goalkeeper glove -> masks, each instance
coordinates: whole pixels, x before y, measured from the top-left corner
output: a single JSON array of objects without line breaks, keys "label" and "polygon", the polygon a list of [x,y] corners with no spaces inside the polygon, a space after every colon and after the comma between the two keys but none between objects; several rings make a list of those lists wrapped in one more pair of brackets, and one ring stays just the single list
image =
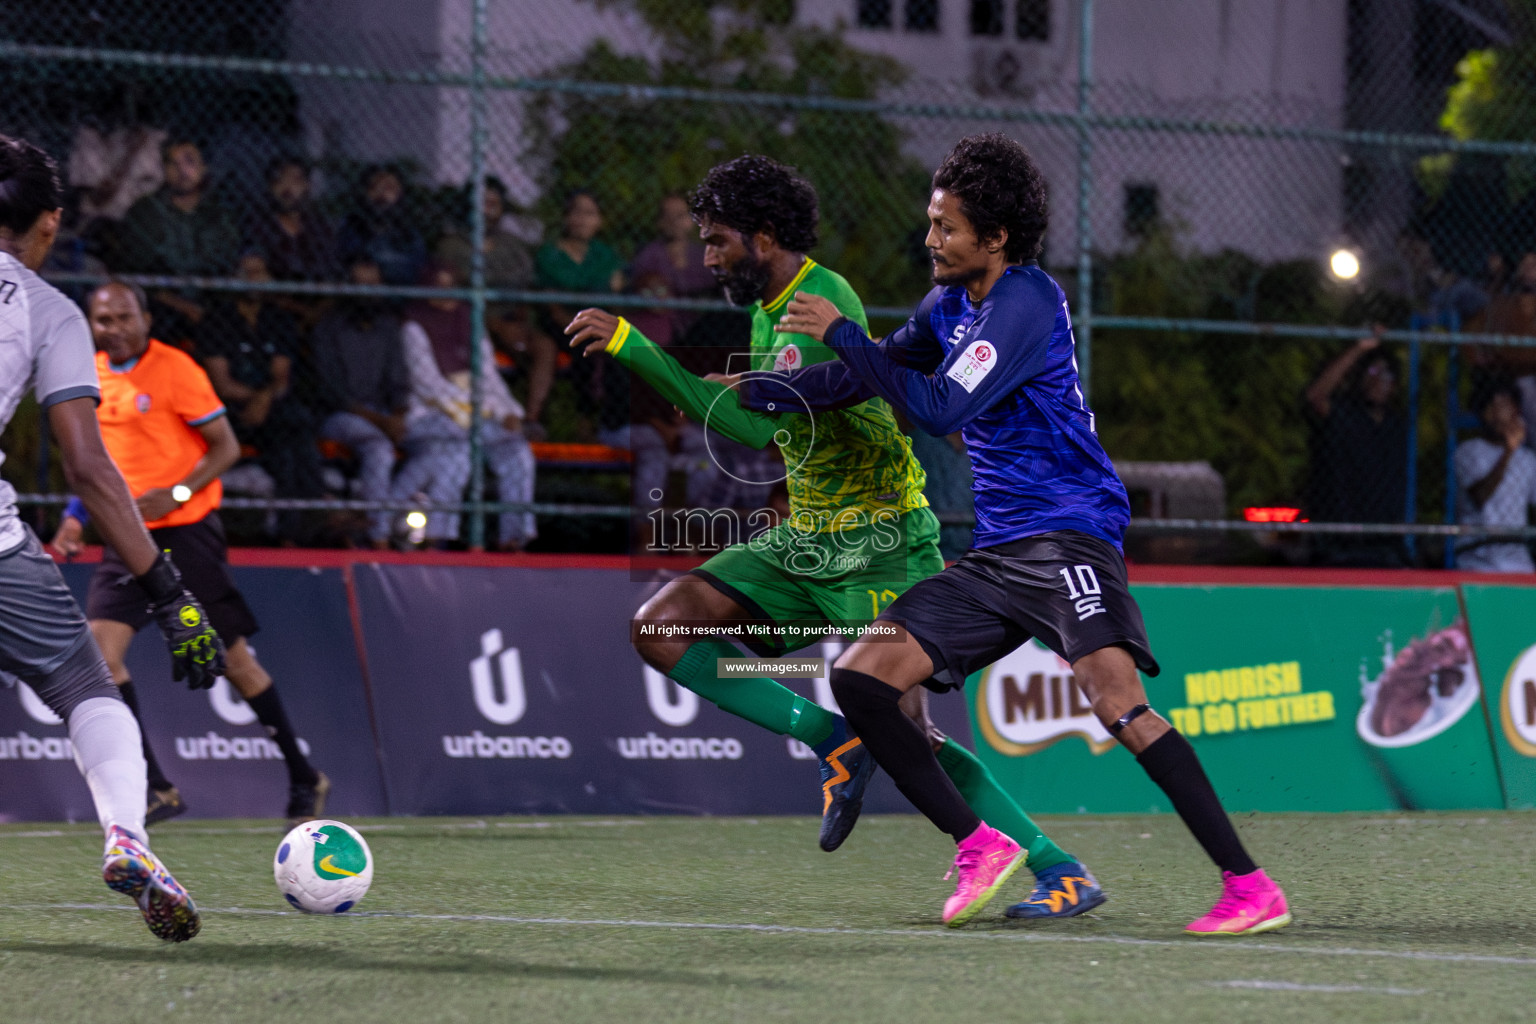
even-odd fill
[{"label": "goalkeeper glove", "polygon": [[189,689],[209,688],[225,670],[225,644],[214,629],[200,603],[183,585],[180,574],[166,552],[162,550],[149,570],[137,579],[150,598],[150,609],[167,641],[173,664],[173,679],[180,680],[186,677]]}]

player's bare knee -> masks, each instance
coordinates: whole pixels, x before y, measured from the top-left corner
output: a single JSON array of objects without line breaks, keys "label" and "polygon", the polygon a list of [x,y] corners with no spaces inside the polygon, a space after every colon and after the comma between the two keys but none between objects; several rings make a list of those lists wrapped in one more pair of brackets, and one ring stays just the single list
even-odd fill
[{"label": "player's bare knee", "polygon": [[647,664],[660,671],[669,672],[679,661],[689,645],[670,636],[663,628],[689,616],[686,599],[681,598],[670,585],[646,602],[631,620],[631,639],[636,651]]}]

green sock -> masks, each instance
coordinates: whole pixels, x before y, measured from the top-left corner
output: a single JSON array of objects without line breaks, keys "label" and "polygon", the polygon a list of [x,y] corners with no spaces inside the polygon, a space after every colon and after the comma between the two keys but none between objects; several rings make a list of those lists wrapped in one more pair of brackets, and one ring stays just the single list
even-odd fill
[{"label": "green sock", "polygon": [[946,739],[937,754],[941,766],[974,812],[987,824],[1002,831],[1027,849],[1027,865],[1032,871],[1076,860],[1048,838],[1011,796],[1001,788],[989,770],[976,756],[952,739]]},{"label": "green sock", "polygon": [[813,748],[829,737],[841,724],[839,717],[772,680],[765,678],[738,678],[722,679],[718,677],[716,659],[723,657],[741,657],[741,652],[731,644],[721,641],[703,641],[690,646],[669,675],[679,684],[714,703],[724,710],[778,734],[791,736]]}]

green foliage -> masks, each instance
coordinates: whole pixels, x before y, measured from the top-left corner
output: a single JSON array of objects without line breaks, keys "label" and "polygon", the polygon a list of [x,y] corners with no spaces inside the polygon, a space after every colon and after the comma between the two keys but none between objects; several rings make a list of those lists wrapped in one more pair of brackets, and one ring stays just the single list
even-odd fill
[{"label": "green foliage", "polygon": [[[610,242],[629,254],[651,237],[657,204],[663,194],[690,190],[712,165],[748,152],[762,153],[795,166],[817,187],[821,204],[821,244],[815,255],[848,277],[867,303],[906,302],[925,287],[925,270],[910,258],[907,237],[918,224],[914,205],[926,190],[927,171],[900,151],[904,136],[897,127],[869,114],[628,96],[617,97],[546,93],[532,102],[531,153],[546,170],[540,212],[548,223],[556,222],[562,197],[574,188],[590,188],[604,208]],[[592,44],[581,57],[556,71],[554,76],[574,81],[868,100],[904,76],[900,64],[850,47],[838,32],[788,24],[785,0],[602,0],[602,6],[629,8],[643,18],[662,42],[656,59],[620,53],[604,40]]]},{"label": "green foliage", "polygon": [[[1456,81],[1447,91],[1446,105],[1438,121],[1441,128],[1458,141],[1482,140],[1527,142],[1536,141],[1536,0],[1510,0],[1515,30],[1513,43],[1503,48],[1471,51],[1456,66]],[[1452,172],[1463,160],[1451,154],[1435,154],[1420,159],[1417,170],[1420,183],[1432,198],[1440,199],[1450,185]],[[1536,186],[1536,161],[1528,157],[1515,157],[1502,161],[1510,202],[1517,202]]]},{"label": "green foliage", "polygon": [[[1251,505],[1299,504],[1306,482],[1309,424],[1302,393],[1339,345],[1332,342],[1237,335],[1101,330],[1093,334],[1093,399],[1100,435],[1112,458],[1132,460],[1208,460],[1227,483],[1229,512]],[[1264,264],[1234,250],[1208,255],[1182,253],[1167,229],[1154,232],[1133,252],[1100,260],[1097,271],[1106,291],[1108,314],[1319,324],[1361,322],[1367,301],[1332,285],[1311,260]],[[1444,427],[1432,402],[1421,420],[1424,478],[1437,479]],[[1425,363],[1426,394],[1438,394],[1432,379],[1444,380],[1444,356]],[[1432,513],[1439,498],[1430,489],[1422,502]]]}]

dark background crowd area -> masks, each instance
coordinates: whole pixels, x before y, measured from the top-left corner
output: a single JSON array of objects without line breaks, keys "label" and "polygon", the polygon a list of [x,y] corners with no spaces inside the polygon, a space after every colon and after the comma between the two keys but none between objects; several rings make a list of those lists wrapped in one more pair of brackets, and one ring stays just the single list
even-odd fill
[{"label": "dark background crowd area", "polygon": [[[1094,316],[1168,319],[1158,330],[1094,326],[1089,394],[1104,445],[1123,471],[1136,517],[1232,520],[1265,509],[1312,522],[1525,524],[1527,507],[1494,516],[1471,493],[1488,447],[1509,451],[1509,481],[1521,479],[1536,429],[1536,347],[1431,344],[1433,333],[1477,332],[1536,337],[1536,187],[1529,154],[1480,151],[1462,144],[1536,139],[1536,5],[1519,0],[1498,39],[1471,30],[1443,4],[1415,4],[1411,90],[1373,99],[1372,81],[1396,50],[1372,47],[1374,18],[1398,5],[1351,0],[1346,73],[1349,127],[1443,134],[1445,151],[1322,143],[1272,152],[1303,180],[1316,162],[1339,172],[1340,235],[1307,259],[1194,249],[1181,213],[1146,190],[1125,196],[1123,244],[1090,254]],[[116,274],[233,279],[254,289],[150,287],[154,337],[190,352],[209,371],[243,446],[243,461],[224,478],[232,500],[347,498],[424,507],[463,500],[470,480],[466,368],[475,359],[466,301],[402,299],[392,287],[463,287],[469,278],[472,190],[410,160],[364,161],[335,137],[314,97],[278,71],[198,68],[175,58],[292,59],[291,0],[144,0],[110,12],[81,0],[0,9],[0,40],[33,46],[138,51],[145,62],[16,55],[0,63],[7,99],[0,130],[34,140],[57,158],[69,192],[63,231],[44,274],[84,303],[92,284]],[[614,3],[641,16],[663,44],[656,59],[618,52],[600,38],[544,74],[594,89],[502,94],[523,112],[516,133],[493,117],[486,153],[519,187],[485,179],[485,283],[494,290],[579,292],[592,298],[721,300],[686,211],[686,191],[713,162],[750,150],[797,165],[821,193],[821,257],[872,306],[911,307],[927,287],[921,206],[930,168],[915,146],[989,127],[978,122],[816,107],[817,97],[875,101],[909,80],[898,62],[769,18],[740,39],[787,33],[788,51],[743,50],[656,5]],[[783,507],[782,475],[775,456],[713,442],[608,359],[571,359],[560,335],[574,308],[534,297],[487,303],[483,445],[487,499],[628,509],[613,515],[508,512],[487,517],[487,549],[616,553],[635,549],[648,514],[660,509]],[[1427,567],[1447,564],[1446,541],[1288,532],[1280,521],[1272,532],[1131,530],[1126,553],[1142,560]],[[466,548],[470,519],[444,512],[416,529],[391,512],[226,508],[236,544]],[[745,312],[625,306],[620,311],[697,373],[727,370],[750,336]],[[960,438],[913,437],[952,558],[969,539],[969,469]],[[63,479],[35,406],[24,404],[5,435],[3,474],[23,493],[63,494]],[[346,116],[388,122],[388,99],[458,104],[460,88],[394,85],[334,94]],[[603,91],[611,83],[743,90],[806,99],[806,106],[755,106]],[[1357,280],[1330,278],[1325,248],[1355,238],[1364,260]],[[1043,261],[1079,308],[1078,252],[1046,250]],[[1250,326],[1359,327],[1359,341],[1274,336]],[[1104,154],[1199,134],[1097,133]],[[378,291],[335,297],[281,291],[282,283],[363,285]],[[1054,222],[1073,217],[1072,181],[1054,181]],[[381,46],[356,64],[416,67]],[[38,504],[26,512],[47,537],[57,508]],[[1218,140],[1189,159],[1219,158],[1241,140]],[[1425,344],[1380,338],[1376,327],[1415,331]],[[1030,146],[1072,145],[1068,133],[1030,135]],[[1488,404],[1498,395],[1518,407],[1518,424]],[[901,320],[874,317],[877,335]]]}]

